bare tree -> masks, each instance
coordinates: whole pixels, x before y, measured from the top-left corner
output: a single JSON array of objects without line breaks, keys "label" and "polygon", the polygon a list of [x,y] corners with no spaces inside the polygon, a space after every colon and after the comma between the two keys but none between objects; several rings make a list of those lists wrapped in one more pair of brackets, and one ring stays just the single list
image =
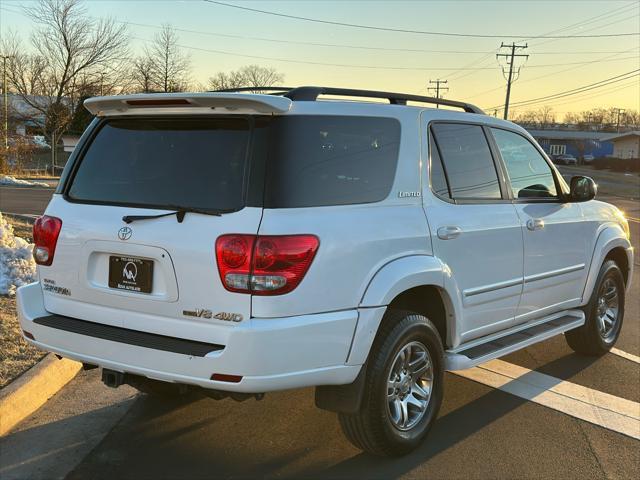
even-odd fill
[{"label": "bare tree", "polygon": [[246,86],[244,78],[241,76],[239,71],[233,71],[229,73],[219,72],[209,78],[209,85],[210,89],[215,90],[222,90],[227,89],[238,88]]},{"label": "bare tree", "polygon": [[257,93],[261,92],[260,87],[267,87],[274,86],[284,81],[284,75],[271,67],[262,67],[258,65],[249,65],[242,67],[236,71],[232,71],[228,73],[219,72],[209,79],[209,85],[211,89],[218,90],[231,88],[248,87],[253,88],[253,92]]},{"label": "bare tree", "polygon": [[154,66],[150,57],[146,56],[141,56],[134,59],[131,64],[131,73],[130,73],[132,84],[132,91],[140,93],[148,93],[154,91]]},{"label": "bare tree", "polygon": [[[11,35],[4,38],[0,47],[5,55],[10,55],[7,72],[9,82],[12,88],[30,108],[39,113],[44,120],[42,130],[51,145],[55,145],[68,126],[75,110],[81,106],[80,85],[87,85],[86,78],[104,73],[102,80],[103,90],[106,72],[114,72],[114,65],[123,62],[126,57],[128,40],[125,25],[117,25],[113,19],[92,19],[79,0],[40,0],[37,4],[24,7],[24,11],[34,22],[36,27],[31,37],[32,53],[28,53],[17,36]],[[52,148],[52,160],[55,161],[55,148]]]},{"label": "bare tree", "polygon": [[164,25],[161,30],[155,36],[153,45],[147,50],[145,55],[151,63],[154,89],[164,92],[170,92],[183,91],[187,89],[190,81],[191,65],[190,57],[184,53],[178,45],[179,39],[171,25]]},{"label": "bare tree", "polygon": [[581,122],[581,118],[579,114],[574,112],[568,112],[564,114],[563,123],[568,124],[573,124],[571,125],[580,124]]},{"label": "bare tree", "polygon": [[258,92],[260,87],[274,86],[279,83],[283,82],[284,78],[284,75],[278,72],[272,67],[263,67],[256,65],[247,65],[249,66],[242,67],[239,72],[248,87],[253,87],[257,89],[256,92]]},{"label": "bare tree", "polygon": [[513,121],[521,125],[533,127],[537,126],[536,114],[532,111],[525,111],[523,112],[514,113],[513,117]]},{"label": "bare tree", "polygon": [[[580,112],[568,112],[564,115],[563,122],[566,124],[576,125],[580,129],[607,131],[615,132],[618,120],[618,109],[598,107]],[[538,110],[520,112],[513,117],[515,122],[525,126],[537,128],[545,128],[555,125],[555,115],[551,106],[545,106]],[[637,110],[627,109],[620,116],[620,127],[626,130],[637,130],[640,126],[640,115]]]},{"label": "bare tree", "polygon": [[556,121],[555,113],[553,111],[552,107],[545,105],[536,111],[536,120],[540,128],[545,128],[553,125]]}]

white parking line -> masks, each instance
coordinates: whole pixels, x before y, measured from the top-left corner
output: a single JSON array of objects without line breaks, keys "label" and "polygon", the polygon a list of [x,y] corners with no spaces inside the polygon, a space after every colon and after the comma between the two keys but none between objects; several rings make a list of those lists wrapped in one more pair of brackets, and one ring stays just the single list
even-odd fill
[{"label": "white parking line", "polygon": [[618,397],[566,381],[500,360],[493,360],[472,369],[452,372],[457,375],[506,392],[519,397],[628,436],[640,440],[640,403]]},{"label": "white parking line", "polygon": [[612,348],[609,352],[613,354],[621,357],[636,363],[640,365],[640,357],[623,351],[616,348]]}]

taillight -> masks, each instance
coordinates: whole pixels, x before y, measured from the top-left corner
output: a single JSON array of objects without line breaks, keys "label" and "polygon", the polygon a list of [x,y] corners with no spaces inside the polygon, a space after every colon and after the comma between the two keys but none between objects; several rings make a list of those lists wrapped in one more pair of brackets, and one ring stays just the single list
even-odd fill
[{"label": "taillight", "polygon": [[245,293],[249,291],[249,273],[251,269],[251,260],[252,252],[256,236],[254,235],[224,235],[219,237],[216,242],[216,254],[218,267],[222,282],[226,289],[230,291]]},{"label": "taillight", "polygon": [[58,218],[44,215],[36,219],[33,228],[33,238],[34,242],[33,257],[37,264],[47,266],[52,264],[59,234],[62,226],[62,221]]},{"label": "taillight", "polygon": [[319,244],[318,238],[312,235],[256,236],[252,235],[231,234],[220,236],[216,242],[216,255],[221,281],[227,290],[242,293],[252,293],[256,295],[278,295],[290,292],[297,287],[304,277],[312,262]]}]

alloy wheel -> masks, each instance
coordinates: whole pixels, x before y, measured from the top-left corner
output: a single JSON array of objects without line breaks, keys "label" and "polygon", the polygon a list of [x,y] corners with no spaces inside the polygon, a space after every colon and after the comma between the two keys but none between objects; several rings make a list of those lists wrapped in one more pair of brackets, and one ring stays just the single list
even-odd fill
[{"label": "alloy wheel", "polygon": [[404,346],[396,355],[392,363],[387,382],[387,412],[393,425],[400,430],[405,431],[414,427],[425,415],[431,396],[434,378],[433,365],[428,350],[421,342],[413,341]]}]

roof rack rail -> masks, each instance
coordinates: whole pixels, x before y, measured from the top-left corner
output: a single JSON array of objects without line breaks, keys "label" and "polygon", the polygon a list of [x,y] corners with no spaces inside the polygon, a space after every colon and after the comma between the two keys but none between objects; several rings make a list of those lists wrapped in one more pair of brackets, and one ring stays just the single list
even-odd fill
[{"label": "roof rack rail", "polygon": [[483,110],[472,104],[453,100],[424,96],[391,92],[328,87],[308,86],[295,87],[297,88],[285,87],[246,87],[218,90],[215,92],[237,92],[258,91],[273,92],[272,95],[282,95],[294,101],[316,101],[320,95],[328,95],[371,98],[378,98],[387,99],[391,104],[406,105],[408,101],[412,101],[459,108],[469,113],[486,114]]}]

